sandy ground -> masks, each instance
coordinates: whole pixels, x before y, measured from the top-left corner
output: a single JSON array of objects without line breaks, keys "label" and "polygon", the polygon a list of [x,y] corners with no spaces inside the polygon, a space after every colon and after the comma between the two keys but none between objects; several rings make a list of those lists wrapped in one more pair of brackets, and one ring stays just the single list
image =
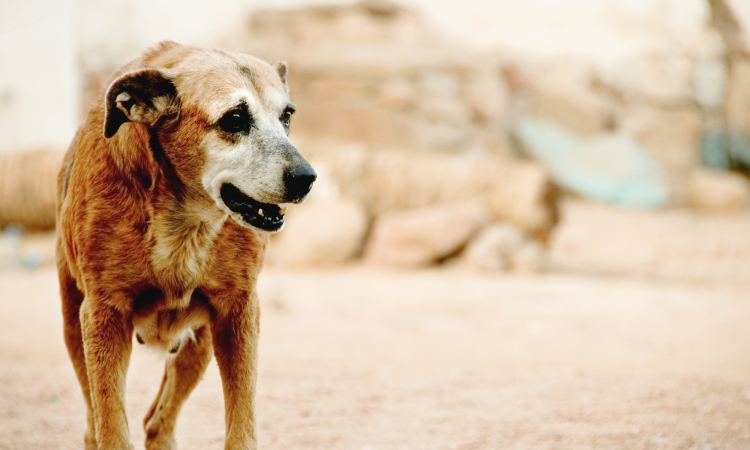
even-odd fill
[{"label": "sandy ground", "polygon": [[[702,449],[750,449],[750,303],[745,286],[688,285],[570,276],[479,276],[446,269],[412,273],[387,273],[355,268],[337,271],[313,272],[265,271],[260,286],[263,308],[258,409],[260,440],[263,449]],[[0,449],[81,449],[84,424],[83,401],[63,346],[55,273],[50,267],[31,272],[9,271],[0,274]],[[213,364],[183,410],[177,433],[181,449],[222,448],[223,406],[217,367]],[[135,448],[142,448],[141,418],[156,391],[162,370],[161,357],[136,345],[128,380],[128,409]]]}]

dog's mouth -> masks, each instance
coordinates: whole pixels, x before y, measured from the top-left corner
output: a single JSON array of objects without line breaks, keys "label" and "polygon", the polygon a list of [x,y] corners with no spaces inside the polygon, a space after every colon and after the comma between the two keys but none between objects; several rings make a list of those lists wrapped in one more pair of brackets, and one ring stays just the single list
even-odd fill
[{"label": "dog's mouth", "polygon": [[280,230],[284,224],[284,214],[287,208],[274,204],[270,204],[259,202],[244,194],[234,185],[228,183],[222,185],[220,192],[222,200],[230,210],[241,215],[243,220],[248,224],[262,230],[272,232]]}]

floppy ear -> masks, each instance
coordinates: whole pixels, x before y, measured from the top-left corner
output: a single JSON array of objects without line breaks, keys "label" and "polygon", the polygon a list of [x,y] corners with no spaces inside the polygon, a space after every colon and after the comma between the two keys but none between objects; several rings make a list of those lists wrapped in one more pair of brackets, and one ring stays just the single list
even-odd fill
[{"label": "floppy ear", "polygon": [[282,61],[277,61],[274,66],[277,71],[287,93],[289,92],[287,81],[288,68],[286,62]]},{"label": "floppy ear", "polygon": [[175,87],[166,73],[158,69],[148,68],[126,73],[114,81],[107,90],[105,98],[105,109],[104,134],[107,139],[113,137],[122,124],[129,121],[144,123],[154,127],[163,117],[175,117],[179,111],[179,104]]}]

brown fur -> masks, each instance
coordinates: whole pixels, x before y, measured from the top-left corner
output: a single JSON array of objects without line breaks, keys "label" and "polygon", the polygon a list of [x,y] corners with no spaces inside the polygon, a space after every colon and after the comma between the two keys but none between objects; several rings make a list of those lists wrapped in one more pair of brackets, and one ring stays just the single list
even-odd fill
[{"label": "brown fur", "polygon": [[[274,68],[251,57],[163,42],[114,74],[113,80],[135,70],[152,67],[170,71],[179,65],[178,105],[164,96],[160,111],[134,109],[129,112],[140,120],[125,121],[109,140],[104,135],[105,124],[119,111],[105,111],[105,98],[96,103],[70,146],[58,179],[58,264],[64,319],[65,340],[88,407],[88,428],[85,435],[86,449],[131,449],[124,401],[125,380],[135,327],[145,335],[137,337],[166,350],[178,347],[179,353],[168,359],[161,388],[144,421],[147,449],[175,449],[173,433],[178,412],[215,354],[225,390],[226,449],[256,449],[254,410],[259,313],[256,285],[268,235],[240,225],[220,211],[199,183],[205,156],[201,151],[201,141],[220,111],[215,99],[228,87],[251,83],[258,93],[265,89],[285,90],[286,66]],[[238,64],[252,76],[228,68]]]}]

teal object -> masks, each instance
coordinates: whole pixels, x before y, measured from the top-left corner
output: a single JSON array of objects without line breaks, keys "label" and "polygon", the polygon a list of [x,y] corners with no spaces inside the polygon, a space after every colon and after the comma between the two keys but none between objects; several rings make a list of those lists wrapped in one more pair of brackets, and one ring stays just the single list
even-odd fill
[{"label": "teal object", "polygon": [[727,134],[722,131],[714,131],[706,131],[701,138],[701,157],[703,166],[714,169],[728,170],[731,166],[728,149],[729,147]]},{"label": "teal object", "polygon": [[626,136],[611,134],[588,139],[579,138],[554,125],[534,120],[523,120],[517,126],[514,133],[530,156],[546,166],[554,180],[561,186],[573,192],[588,198],[630,207],[647,208],[656,208],[665,206],[669,200],[669,185],[667,176],[659,163],[640,145]]},{"label": "teal object", "polygon": [[744,136],[738,132],[728,132],[728,145],[730,160],[733,166],[739,168],[746,168],[750,167],[750,141]]},{"label": "teal object", "polygon": [[724,170],[735,169],[746,169],[750,168],[750,140],[738,131],[718,129],[704,132],[701,139],[701,156],[702,162],[705,167]]}]

